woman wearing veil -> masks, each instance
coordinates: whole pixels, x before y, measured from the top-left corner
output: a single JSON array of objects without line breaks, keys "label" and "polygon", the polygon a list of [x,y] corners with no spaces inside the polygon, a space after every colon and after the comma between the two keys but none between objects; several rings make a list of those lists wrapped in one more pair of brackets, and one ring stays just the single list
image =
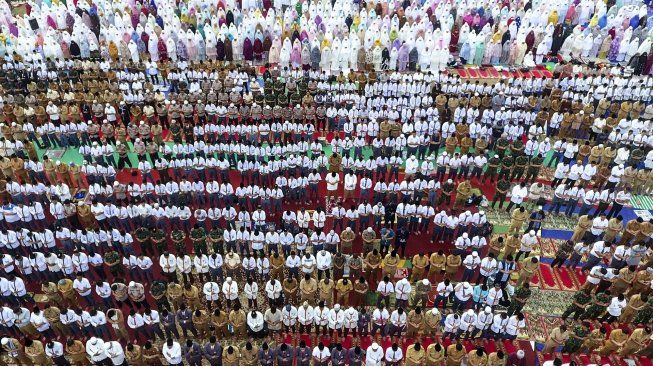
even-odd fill
[{"label": "woman wearing veil", "polygon": [[188,60],[188,54],[186,45],[183,40],[180,37],[177,43],[176,51],[177,57],[180,60]]},{"label": "woman wearing veil", "polygon": [[363,47],[359,47],[357,53],[356,66],[354,71],[366,71],[367,69],[366,65],[367,59],[367,54],[368,54]]},{"label": "woman wearing veil", "polygon": [[326,47],[322,48],[321,55],[321,60],[320,67],[324,70],[328,70],[330,69],[331,61],[331,51],[330,47],[326,46]]},{"label": "woman wearing veil", "polygon": [[279,54],[279,64],[281,69],[284,69],[290,67],[290,61],[292,49],[290,41],[287,37],[284,41]]},{"label": "woman wearing veil", "polygon": [[254,60],[254,56],[253,47],[251,40],[247,37],[246,37],[243,42],[243,57],[245,61],[250,61],[250,62]]},{"label": "woman wearing veil", "polygon": [[273,65],[276,64],[280,63],[280,44],[278,40],[276,41],[271,43],[268,54],[268,62]]},{"label": "woman wearing veil", "polygon": [[216,44],[216,54],[217,60],[222,61],[226,60],[225,59],[225,51],[224,42],[222,39],[218,38]]},{"label": "woman wearing veil", "polygon": [[132,40],[130,40],[128,46],[129,53],[131,58],[131,60],[134,64],[138,64],[140,59],[140,57],[136,43]]},{"label": "woman wearing veil", "polygon": [[207,58],[206,51],[206,47],[204,39],[199,33],[199,31],[197,31],[195,39],[195,43],[197,51],[197,60],[200,61],[205,61]]},{"label": "woman wearing veil", "polygon": [[419,60],[419,53],[416,47],[413,47],[408,54],[408,69],[411,71],[416,71],[418,62]]},{"label": "woman wearing veil", "polygon": [[292,50],[290,56],[290,61],[293,69],[297,69],[298,68],[302,65],[301,56],[301,44],[298,38],[293,41],[293,45]]},{"label": "woman wearing veil", "polygon": [[372,70],[377,72],[382,70],[383,56],[382,57],[383,51],[380,46],[381,45],[377,45],[367,52],[366,57],[367,58],[371,57],[371,62],[367,65],[369,66],[371,65]]},{"label": "woman wearing veil", "polygon": [[311,52],[311,65],[313,70],[315,71],[319,70],[320,66],[321,58],[321,54],[319,46],[315,44],[312,49]]},{"label": "woman wearing veil", "polygon": [[311,69],[312,62],[311,61],[311,52],[310,50],[308,41],[306,41],[305,43],[304,41],[301,51],[301,61],[302,69],[306,71]]},{"label": "woman wearing veil", "polygon": [[161,61],[166,62],[168,61],[168,54],[167,50],[166,43],[163,39],[164,38],[159,38],[159,39],[157,43],[157,47],[159,58]]},{"label": "woman wearing veil", "polygon": [[70,54],[73,59],[78,59],[80,58],[81,52],[79,46],[77,42],[73,40],[74,41],[71,41],[69,48]]},{"label": "woman wearing veil", "polygon": [[263,57],[263,42],[261,39],[257,38],[254,40],[253,47],[253,57],[255,61],[261,61]]},{"label": "woman wearing veil", "polygon": [[597,57],[601,59],[606,59],[609,52],[611,48],[612,42],[612,36],[609,34],[605,36],[605,37],[602,41]]},{"label": "woman wearing veil", "polygon": [[130,51],[127,44],[124,40],[121,40],[120,43],[119,49],[120,61],[126,64],[130,62],[131,56]]},{"label": "woman wearing veil", "polygon": [[233,54],[232,40],[228,37],[227,36],[224,42],[224,47],[225,61],[233,62],[234,59]]},{"label": "woman wearing veil", "polygon": [[397,56],[398,52],[397,50],[393,48],[394,57],[391,56],[391,52],[389,51],[387,47],[384,47],[381,53],[381,70],[385,71],[396,65]]}]

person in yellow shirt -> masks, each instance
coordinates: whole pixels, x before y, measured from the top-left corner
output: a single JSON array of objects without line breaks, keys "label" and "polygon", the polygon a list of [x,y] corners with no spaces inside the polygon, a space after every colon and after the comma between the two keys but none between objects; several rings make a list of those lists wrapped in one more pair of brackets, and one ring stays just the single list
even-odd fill
[{"label": "person in yellow shirt", "polygon": [[549,335],[545,343],[545,346],[542,352],[543,354],[547,354],[553,352],[557,347],[562,346],[566,342],[569,337],[569,333],[565,325],[562,325],[553,329]]},{"label": "person in yellow shirt", "polygon": [[647,327],[642,328],[638,328],[634,330],[622,348],[619,352],[619,356],[623,358],[631,356],[645,347],[647,339],[649,339],[651,335],[651,328]]},{"label": "person in yellow shirt", "polygon": [[437,282],[440,276],[444,271],[446,264],[446,257],[443,252],[444,251],[440,250],[436,253],[431,254],[429,260],[430,268],[429,266],[428,278],[433,282]]},{"label": "person in yellow shirt", "polygon": [[396,252],[394,249],[391,253],[387,254],[383,260],[383,266],[384,264],[383,273],[384,276],[388,276],[392,278],[395,276],[397,267],[399,262],[399,257]]},{"label": "person in yellow shirt", "polygon": [[529,258],[525,258],[522,262],[522,265],[519,274],[519,278],[517,282],[516,286],[519,287],[526,283],[529,283],[539,268],[539,261],[537,257],[533,257]]},{"label": "person in yellow shirt", "polygon": [[419,331],[423,328],[424,319],[424,315],[420,307],[417,307],[409,311],[407,318],[407,330],[406,337],[414,339],[418,335]]},{"label": "person in yellow shirt", "polygon": [[335,286],[337,295],[336,303],[340,304],[344,306],[348,304],[349,294],[353,290],[353,286],[351,282],[348,278],[340,278]]},{"label": "person in yellow shirt", "polygon": [[75,290],[73,288],[73,281],[67,278],[65,278],[58,281],[57,286],[60,293],[63,298],[70,304],[77,306],[78,302]]},{"label": "person in yellow shirt", "polygon": [[238,366],[240,358],[240,351],[238,347],[234,346],[228,346],[223,354],[223,359],[222,357],[223,365],[226,366]]},{"label": "person in yellow shirt", "polygon": [[487,362],[487,353],[480,347],[473,350],[468,353],[467,365],[470,366],[485,366]]},{"label": "person in yellow shirt", "polygon": [[613,352],[617,352],[622,346],[624,346],[628,339],[628,330],[625,330],[618,328],[612,330],[604,346],[599,349],[598,352],[601,356],[610,356]]},{"label": "person in yellow shirt", "polygon": [[424,350],[419,342],[417,342],[407,347],[405,366],[420,366],[424,361],[426,359]]},{"label": "person in yellow shirt", "polygon": [[509,233],[516,232],[521,232],[524,222],[526,222],[529,216],[528,212],[523,206],[518,208],[514,209],[511,215],[511,223],[508,231]]},{"label": "person in yellow shirt", "polygon": [[487,366],[505,366],[506,364],[506,359],[504,354],[503,351],[499,350],[499,351],[491,353],[488,355],[488,359]]},{"label": "person in yellow shirt", "polygon": [[442,318],[442,315],[436,307],[435,307],[427,311],[426,311],[424,315],[423,328],[423,336],[429,336],[435,338],[436,333],[440,330],[440,322]]},{"label": "person in yellow shirt", "polygon": [[325,278],[319,281],[318,285],[319,295],[319,300],[325,301],[326,306],[331,307],[333,303],[333,290],[336,284],[330,278],[328,274],[326,274]]},{"label": "person in yellow shirt", "polygon": [[460,366],[463,359],[467,354],[462,344],[458,343],[453,343],[447,347],[446,366]]},{"label": "person in yellow shirt", "polygon": [[453,253],[452,253],[447,256],[446,263],[446,270],[445,268],[446,273],[449,277],[450,278],[454,278],[454,277],[458,271],[462,262],[462,260],[461,256]]},{"label": "person in yellow shirt", "polygon": [[419,253],[413,257],[412,262],[413,267],[411,277],[411,282],[416,282],[414,281],[421,280],[424,276],[425,270],[429,262],[429,258],[425,256],[421,250]]},{"label": "person in yellow shirt", "polygon": [[426,358],[426,363],[425,361],[426,366],[441,366],[444,359],[444,350],[442,346],[438,343],[433,343],[427,347]]},{"label": "person in yellow shirt", "polygon": [[48,357],[47,358],[43,344],[40,340],[25,339],[25,352],[30,359],[31,359],[33,364],[37,366],[45,366],[50,364]]},{"label": "person in yellow shirt", "polygon": [[144,366],[142,352],[140,346],[135,344],[129,343],[125,349],[125,359],[129,365],[138,366]]}]

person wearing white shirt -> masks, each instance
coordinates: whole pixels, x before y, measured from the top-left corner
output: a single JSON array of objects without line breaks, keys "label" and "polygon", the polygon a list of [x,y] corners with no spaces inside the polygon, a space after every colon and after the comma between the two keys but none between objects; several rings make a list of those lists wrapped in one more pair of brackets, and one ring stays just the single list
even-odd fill
[{"label": "person wearing white shirt", "polygon": [[511,212],[512,206],[521,207],[523,201],[528,195],[528,190],[525,182],[521,182],[519,185],[515,185],[512,190],[511,193],[510,203],[507,207],[506,212]]},{"label": "person wearing white shirt", "polygon": [[489,290],[487,295],[485,299],[485,305],[490,306],[492,310],[493,309],[497,306],[503,297],[503,291],[501,287],[500,283],[495,283],[494,287]]},{"label": "person wearing white shirt", "polygon": [[237,300],[238,296],[238,287],[237,282],[233,281],[231,277],[227,277],[225,281],[222,286],[222,292],[227,302],[227,306],[231,308],[233,301]]},{"label": "person wearing white shirt", "polygon": [[[354,192],[357,186],[358,180],[357,176],[351,171],[345,175],[344,180],[344,195],[342,201],[343,203],[347,201],[348,198],[354,198]],[[327,182],[329,182],[328,178],[327,177]]]},{"label": "person wearing white shirt", "polygon": [[409,299],[412,287],[408,279],[404,278],[396,283],[395,288],[395,299],[396,297],[395,307],[402,307],[406,308],[408,305],[408,299]]},{"label": "person wearing white shirt", "polygon": [[[612,242],[596,241],[592,246],[589,252],[588,257],[586,263],[582,268],[583,271],[587,271],[600,263],[605,257],[609,256],[612,250]],[[591,229],[594,230],[594,225]],[[593,220],[596,221],[596,219]]]},{"label": "person wearing white shirt", "polygon": [[365,366],[381,366],[383,361],[385,357],[384,353],[381,347],[375,342],[367,348],[365,358]]},{"label": "person wearing white shirt", "polygon": [[343,336],[342,335],[342,329],[344,324],[345,316],[345,312],[341,308],[341,304],[335,304],[333,308],[329,312],[327,316],[329,331],[330,336],[333,337],[335,331],[337,331],[339,337]]},{"label": "person wearing white shirt", "polygon": [[114,366],[121,366],[126,365],[125,358],[125,354],[121,344],[116,341],[105,342],[105,347],[106,351]]},{"label": "person wearing white shirt", "polygon": [[176,269],[177,271],[177,258],[172,254],[165,251],[160,257],[159,262],[162,272],[168,281],[170,283],[174,282],[177,278]]},{"label": "person wearing white shirt", "polygon": [[390,295],[395,292],[395,286],[390,280],[388,276],[385,276],[382,281],[379,282],[377,286],[378,297],[377,302],[378,307],[381,303],[385,303],[386,308],[390,306]]},{"label": "person wearing white shirt", "polygon": [[212,305],[214,302],[217,307],[219,303],[220,287],[216,282],[209,281],[204,284],[202,288],[202,291],[205,296],[207,303],[207,307],[210,311],[212,309]]},{"label": "person wearing white shirt", "polygon": [[309,301],[305,301],[297,310],[297,320],[299,323],[299,332],[303,334],[304,333],[311,333],[311,328],[313,323],[314,315],[314,308],[307,302]]},{"label": "person wearing white shirt", "polygon": [[444,327],[443,338],[449,337],[451,340],[456,335],[460,326],[461,321],[459,315],[455,313],[450,313],[445,319],[444,323]]},{"label": "person wearing white shirt", "polygon": [[323,275],[330,277],[330,271],[332,264],[332,257],[331,253],[327,252],[326,250],[322,249],[316,256],[318,275],[318,281],[321,280]]},{"label": "person wearing white shirt", "polygon": [[509,318],[505,327],[504,333],[504,337],[512,342],[517,336],[519,331],[525,327],[524,315],[521,313],[514,315]]},{"label": "person wearing white shirt", "polygon": [[282,300],[281,296],[282,294],[282,286],[280,282],[274,279],[270,279],[266,284],[265,289],[268,300],[271,304],[278,304]]},{"label": "person wearing white shirt", "polygon": [[288,333],[292,330],[294,333],[296,324],[298,319],[298,315],[297,308],[290,304],[286,304],[283,308],[281,312],[282,318],[282,322],[286,333]]},{"label": "person wearing white shirt", "polygon": [[613,297],[609,305],[608,305],[606,314],[599,320],[602,322],[606,322],[610,324],[614,323],[621,315],[623,310],[626,308],[627,304],[624,294],[618,294],[618,296]]},{"label": "person wearing white shirt", "polygon": [[252,310],[251,312],[247,313],[246,320],[249,335],[255,338],[260,338],[264,335],[265,331],[265,322],[264,317],[262,313],[258,311]]},{"label": "person wearing white shirt", "polygon": [[474,329],[477,319],[476,313],[471,309],[469,309],[460,316],[460,325],[457,332],[456,337],[459,338],[465,332],[465,339],[469,338],[470,334]]},{"label": "person wearing white shirt", "polygon": [[495,273],[498,267],[498,263],[495,257],[494,253],[489,253],[488,256],[482,259],[480,265],[480,277],[479,282],[485,284],[487,283],[487,279]]},{"label": "person wearing white shirt", "polygon": [[403,359],[403,352],[401,348],[395,343],[394,342],[390,348],[389,346],[385,353],[385,361],[386,361],[385,365],[390,366],[399,366],[401,363]]},{"label": "person wearing white shirt", "polygon": [[313,350],[312,354],[314,363],[314,366],[328,366],[331,355],[329,348],[325,347],[321,341]]},{"label": "person wearing white shirt", "polygon": [[477,314],[476,321],[474,325],[474,329],[471,335],[472,340],[477,337],[475,336],[480,333],[484,336],[487,336],[487,332],[489,331],[490,327],[493,322],[493,315],[491,307],[487,306]]},{"label": "person wearing white shirt", "polygon": [[473,296],[473,290],[471,286],[468,282],[460,282],[455,286],[454,291],[454,303],[453,308],[459,310],[465,309],[468,302]]},{"label": "person wearing white shirt", "polygon": [[505,329],[508,322],[508,316],[505,312],[500,314],[495,314],[493,318],[492,323],[490,327],[490,337],[494,339],[499,339],[503,333]]},{"label": "person wearing white shirt", "polygon": [[179,343],[170,338],[169,338],[163,346],[162,344],[162,353],[166,361],[172,366],[182,365],[183,363],[182,352],[181,347]]},{"label": "person wearing white shirt", "polygon": [[[330,201],[332,197],[337,197],[337,192],[338,186],[340,182],[340,177],[338,173],[336,172],[332,172],[326,176],[325,180],[327,184],[327,194],[326,201],[328,202]],[[354,186],[355,188],[355,184],[354,182]],[[352,194],[353,196],[353,191]]]},{"label": "person wearing white shirt", "polygon": [[389,323],[387,335],[400,337],[406,328],[407,322],[407,315],[403,308],[400,307],[391,313],[389,320]]},{"label": "person wearing white shirt", "polygon": [[461,281],[465,282],[466,281],[473,281],[475,276],[476,270],[481,264],[481,260],[477,252],[473,251],[472,253],[466,256],[462,263],[464,267],[464,272]]},{"label": "person wearing white shirt", "polygon": [[[100,366],[114,366],[106,351],[105,342],[101,339],[95,337],[91,337],[86,343],[86,352],[89,357],[90,361],[94,364]],[[181,361],[181,354],[180,359]]]},{"label": "person wearing white shirt", "polygon": [[57,341],[51,341],[46,343],[45,348],[45,354],[58,366],[64,366],[71,364],[65,359],[64,355],[64,351],[63,344]]}]

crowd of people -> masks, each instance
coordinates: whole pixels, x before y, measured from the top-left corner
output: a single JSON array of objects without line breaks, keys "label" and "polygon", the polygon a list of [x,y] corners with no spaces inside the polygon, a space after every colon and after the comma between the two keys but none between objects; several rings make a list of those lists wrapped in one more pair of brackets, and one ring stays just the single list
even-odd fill
[{"label": "crowd of people", "polygon": [[[548,334],[541,354],[635,357],[653,355],[650,326],[653,321],[653,270],[650,253],[653,220],[625,220],[621,212],[634,195],[652,194],[651,77],[626,75],[622,67],[585,68],[559,63],[552,78],[463,79],[448,72],[407,72],[400,45],[392,70],[365,57],[356,59],[356,67],[304,67],[286,62],[261,68],[212,58],[206,43],[205,59],[193,59],[178,49],[173,60],[150,50],[146,57],[114,56],[114,38],[97,50],[103,58],[57,57],[42,48],[8,54],[2,63],[0,133],[0,274],[2,347],[8,362],[23,365],[176,365],[245,365],[390,366],[527,365],[527,350],[487,352],[486,341],[515,341],[526,325],[524,308],[532,294],[531,283],[542,264],[586,279],[562,315],[562,323]],[[540,237],[550,215],[563,215],[578,220],[570,239],[557,247],[552,263],[542,256]],[[507,233],[497,235],[486,211],[505,209],[510,221]],[[58,150],[81,157],[70,162],[49,156]],[[76,36],[96,29],[76,19]],[[372,337],[365,347],[358,337]]]}]

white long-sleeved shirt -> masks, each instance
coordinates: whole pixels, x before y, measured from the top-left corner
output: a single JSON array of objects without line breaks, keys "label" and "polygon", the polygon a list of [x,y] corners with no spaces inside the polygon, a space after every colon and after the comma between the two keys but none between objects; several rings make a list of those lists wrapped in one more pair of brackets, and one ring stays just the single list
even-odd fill
[{"label": "white long-sleeved shirt", "polygon": [[162,348],[162,352],[164,357],[169,364],[180,364],[182,361],[182,352],[181,347],[179,343],[175,341],[173,341],[172,347],[168,347],[167,344],[163,344]]},{"label": "white long-sleeved shirt", "polygon": [[365,362],[366,366],[381,366],[381,364],[385,356],[383,351],[381,347],[377,346],[375,350],[373,345],[367,348]]}]

